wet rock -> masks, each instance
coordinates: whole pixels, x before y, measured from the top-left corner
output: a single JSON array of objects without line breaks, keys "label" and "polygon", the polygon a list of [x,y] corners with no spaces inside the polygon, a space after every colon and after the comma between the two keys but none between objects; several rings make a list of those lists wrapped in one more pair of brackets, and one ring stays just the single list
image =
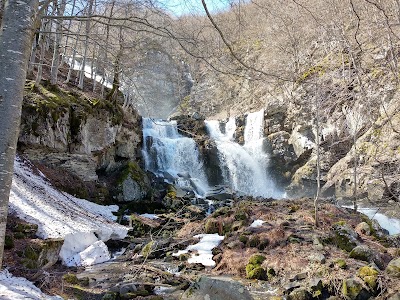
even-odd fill
[{"label": "wet rock", "polygon": [[400,258],[395,259],[391,260],[386,268],[386,273],[393,277],[395,277],[400,278]]},{"label": "wet rock", "polygon": [[369,235],[367,236],[371,235],[371,232],[369,224],[365,222],[362,222],[360,223],[356,226],[355,231],[360,234]]},{"label": "wet rock", "polygon": [[248,291],[240,282],[236,281],[231,278],[227,277],[212,277],[202,276],[199,280],[190,287],[183,295],[182,299],[199,300],[211,299],[214,300],[253,300],[253,298]]}]

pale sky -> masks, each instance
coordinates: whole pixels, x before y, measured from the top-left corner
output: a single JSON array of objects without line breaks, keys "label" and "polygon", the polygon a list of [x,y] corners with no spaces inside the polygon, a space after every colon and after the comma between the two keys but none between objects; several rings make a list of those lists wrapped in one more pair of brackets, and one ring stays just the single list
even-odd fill
[{"label": "pale sky", "polygon": [[[192,13],[204,14],[204,10],[202,5],[201,0],[159,0],[160,4],[161,2],[165,8],[171,11],[174,15],[178,16],[186,14],[194,14]],[[225,9],[225,8],[229,7],[230,0],[206,0],[207,7],[210,12],[214,12]]]}]

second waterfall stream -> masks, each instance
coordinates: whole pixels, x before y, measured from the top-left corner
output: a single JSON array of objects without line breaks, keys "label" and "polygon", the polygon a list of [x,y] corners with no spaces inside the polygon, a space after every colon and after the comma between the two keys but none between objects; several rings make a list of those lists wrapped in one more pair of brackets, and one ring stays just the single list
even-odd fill
[{"label": "second waterfall stream", "polygon": [[283,198],[283,193],[279,191],[267,172],[268,168],[269,155],[263,151],[264,138],[263,134],[264,130],[264,110],[258,111],[247,115],[244,134],[244,146],[240,145],[234,141],[234,134],[236,130],[236,123],[235,118],[230,118],[226,124],[224,133],[221,132],[219,121],[205,121],[211,138],[215,140],[218,149],[220,165],[224,179],[224,184],[228,185],[235,191],[245,195],[280,198]]}]

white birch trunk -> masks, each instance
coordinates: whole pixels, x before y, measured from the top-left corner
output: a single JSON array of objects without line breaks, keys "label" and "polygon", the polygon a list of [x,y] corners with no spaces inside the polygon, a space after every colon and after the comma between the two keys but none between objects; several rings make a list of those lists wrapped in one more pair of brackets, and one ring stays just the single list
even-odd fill
[{"label": "white birch trunk", "polygon": [[17,142],[18,138],[24,87],[28,62],[30,54],[34,29],[34,19],[36,15],[38,6],[38,0],[6,0],[5,3],[0,35],[0,71],[2,75],[0,78],[0,264],[3,256],[5,234],[9,197],[13,173],[13,168]]}]

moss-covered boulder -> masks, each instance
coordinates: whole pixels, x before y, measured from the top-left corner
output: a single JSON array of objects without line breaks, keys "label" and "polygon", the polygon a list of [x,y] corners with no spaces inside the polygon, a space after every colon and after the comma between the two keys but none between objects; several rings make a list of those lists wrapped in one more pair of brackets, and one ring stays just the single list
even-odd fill
[{"label": "moss-covered boulder", "polygon": [[305,288],[297,288],[290,293],[287,298],[289,300],[307,300],[312,299],[310,292]]},{"label": "moss-covered boulder", "polygon": [[130,161],[121,169],[116,183],[117,185],[117,199],[120,201],[134,201],[143,200],[150,191],[150,181],[146,174],[140,167],[137,163],[138,162]]},{"label": "moss-covered boulder", "polygon": [[363,245],[359,246],[358,246],[353,249],[352,250],[349,255],[351,259],[352,258],[368,262],[372,259],[374,254],[372,250],[368,247]]},{"label": "moss-covered boulder", "polygon": [[400,278],[400,258],[398,258],[390,261],[386,268],[386,273],[393,277],[395,277]]},{"label": "moss-covered boulder", "polygon": [[358,271],[358,275],[367,285],[372,291],[376,291],[378,285],[377,281],[379,272],[373,268],[369,266],[363,266],[365,267],[361,267]]},{"label": "moss-covered boulder", "polygon": [[265,257],[261,255],[257,254],[256,254],[251,257],[250,256],[249,262],[246,266],[246,277],[249,279],[267,280],[268,278],[267,272],[263,267],[262,269],[261,265],[265,259]]},{"label": "moss-covered boulder", "polygon": [[335,245],[339,248],[348,252],[352,251],[357,245],[358,243],[358,235],[352,228],[345,224],[336,224],[333,226],[333,230],[331,235],[325,242],[334,244]]},{"label": "moss-covered boulder", "polygon": [[343,280],[342,289],[342,294],[347,298],[345,299],[356,300],[366,300],[370,298],[370,293],[363,287],[363,283],[358,280],[355,278],[350,278]]},{"label": "moss-covered boulder", "polygon": [[355,259],[367,262],[374,263],[381,269],[384,269],[385,264],[380,254],[371,249],[367,246],[363,245],[362,245],[355,247],[349,254],[350,258],[354,258]]}]

